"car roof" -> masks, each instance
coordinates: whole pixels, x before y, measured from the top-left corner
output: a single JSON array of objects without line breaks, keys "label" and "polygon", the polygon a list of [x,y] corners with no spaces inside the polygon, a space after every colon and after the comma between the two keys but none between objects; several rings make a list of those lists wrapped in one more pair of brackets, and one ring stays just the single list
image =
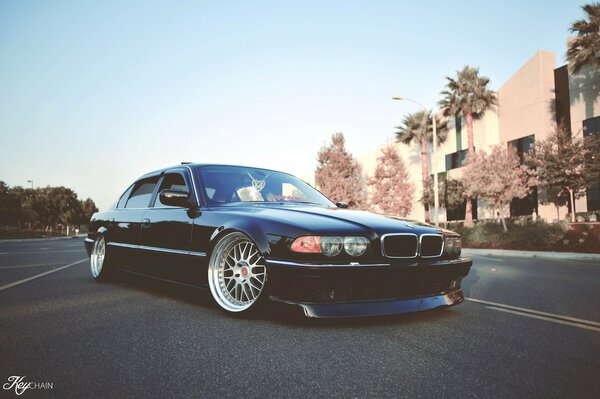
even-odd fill
[{"label": "car roof", "polygon": [[294,176],[289,173],[272,169],[259,167],[240,165],[208,163],[182,162],[182,164],[174,165],[156,170],[145,174],[139,177],[136,181],[147,178],[159,175],[163,173],[168,170],[188,167],[193,168],[207,166],[225,166],[234,167],[249,168],[266,170],[274,172],[282,173]]}]

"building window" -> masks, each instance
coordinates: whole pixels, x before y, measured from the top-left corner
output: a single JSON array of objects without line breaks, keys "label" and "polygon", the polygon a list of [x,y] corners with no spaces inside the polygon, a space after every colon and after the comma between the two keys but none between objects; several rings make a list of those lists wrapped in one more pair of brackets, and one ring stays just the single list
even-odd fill
[{"label": "building window", "polygon": [[591,134],[595,134],[600,133],[600,116],[592,118],[583,121],[583,133],[584,137],[590,136]]},{"label": "building window", "polygon": [[[538,198],[537,189],[535,186],[529,195],[521,199],[514,199],[510,205],[510,213],[511,217],[529,215],[538,212]],[[535,135],[531,135],[507,142],[508,148],[513,148],[516,150],[522,165],[525,160],[524,156],[530,151],[535,141]]]},{"label": "building window", "polygon": [[[466,199],[463,203],[455,207],[450,207],[446,208],[446,221],[461,221],[465,219],[466,211]],[[478,206],[477,199],[472,199],[471,201],[472,217],[475,221],[477,218],[477,212]]]},{"label": "building window", "polygon": [[[593,211],[600,210],[600,182],[596,182],[596,183],[587,188],[586,192],[587,206],[588,211]],[[592,118],[583,121],[583,134],[585,138],[593,134],[600,134],[600,116]]]},{"label": "building window", "polygon": [[445,154],[445,159],[446,171],[453,169],[455,169],[461,167],[468,153],[467,149],[463,150],[462,150],[449,154]]},{"label": "building window", "polygon": [[535,135],[530,135],[514,140],[508,142],[508,146],[516,149],[522,164],[524,161],[524,154],[528,153],[533,145],[535,141]]}]

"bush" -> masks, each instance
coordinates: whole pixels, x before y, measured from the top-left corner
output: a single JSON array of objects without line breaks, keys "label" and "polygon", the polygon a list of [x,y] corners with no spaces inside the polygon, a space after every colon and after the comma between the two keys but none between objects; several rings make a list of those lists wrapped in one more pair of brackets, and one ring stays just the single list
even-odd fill
[{"label": "bush", "polygon": [[560,250],[564,245],[563,240],[568,230],[568,225],[564,223],[546,223],[543,221],[525,224],[512,220],[507,222],[508,232],[504,232],[501,224],[492,222],[482,223],[478,223],[471,227],[461,227],[454,230],[462,236],[464,247],[479,248],[514,249],[529,250]]}]

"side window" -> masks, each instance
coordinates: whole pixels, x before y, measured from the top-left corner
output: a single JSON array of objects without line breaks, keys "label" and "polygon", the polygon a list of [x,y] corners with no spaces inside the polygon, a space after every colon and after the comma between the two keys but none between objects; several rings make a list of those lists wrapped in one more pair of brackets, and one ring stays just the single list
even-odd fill
[{"label": "side window", "polygon": [[158,182],[159,176],[158,176],[140,181],[136,183],[132,192],[129,198],[126,203],[125,208],[147,208],[152,197],[154,189]]},{"label": "side window", "polygon": [[129,198],[130,194],[133,189],[134,185],[131,185],[122,195],[118,201],[118,202],[115,208],[120,209],[124,208],[128,198]]},{"label": "side window", "polygon": [[[169,173],[165,174],[158,191],[159,193],[163,190],[173,190],[184,191],[189,194],[190,191],[187,185],[183,176],[179,173]],[[157,196],[154,207],[160,208],[171,207],[160,202],[160,197]]]}]

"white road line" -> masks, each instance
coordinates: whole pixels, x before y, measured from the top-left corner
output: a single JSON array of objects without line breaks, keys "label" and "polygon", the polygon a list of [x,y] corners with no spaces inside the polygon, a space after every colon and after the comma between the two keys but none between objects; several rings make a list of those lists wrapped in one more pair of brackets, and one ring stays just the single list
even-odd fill
[{"label": "white road line", "polygon": [[465,300],[490,306],[504,310],[509,310],[513,313],[519,312],[519,314],[533,317],[533,315],[537,316],[540,318],[555,320],[579,325],[585,325],[597,328],[600,332],[600,323],[598,322],[550,313],[531,309],[507,305],[495,302],[487,301],[471,298],[465,298]]},{"label": "white road line", "polygon": [[56,266],[56,263],[52,263],[54,264],[40,264],[22,265],[18,265],[4,266],[0,266],[0,270],[3,269],[25,268],[32,267],[37,267],[52,266]]},{"label": "white road line", "polygon": [[483,256],[472,256],[475,258],[482,258],[486,260],[489,260],[497,262],[503,262],[506,260],[494,258]]},{"label": "white road line", "polygon": [[586,324],[582,324],[566,321],[559,319],[532,314],[500,308],[492,306],[486,306],[486,308],[494,310],[513,314],[526,317],[543,320],[549,321],[555,323],[566,325],[594,331],[600,332],[600,328],[591,326]]},{"label": "white road line", "polygon": [[2,291],[10,288],[24,283],[44,276],[53,273],[70,267],[84,262],[88,260],[87,256],[86,258],[77,261],[60,267],[43,273],[14,282],[0,287],[0,291]]},{"label": "white road line", "polygon": [[8,252],[1,252],[0,255],[4,255],[9,253]]},{"label": "white road line", "polygon": [[10,254],[14,255],[17,254],[33,254],[50,253],[54,253],[75,252],[85,252],[85,248],[80,248],[82,249],[72,250],[54,249],[50,249],[42,251],[41,250],[23,251],[11,252]]}]

